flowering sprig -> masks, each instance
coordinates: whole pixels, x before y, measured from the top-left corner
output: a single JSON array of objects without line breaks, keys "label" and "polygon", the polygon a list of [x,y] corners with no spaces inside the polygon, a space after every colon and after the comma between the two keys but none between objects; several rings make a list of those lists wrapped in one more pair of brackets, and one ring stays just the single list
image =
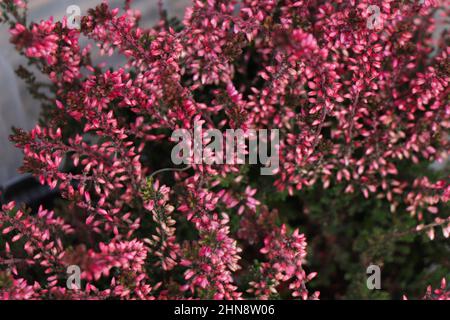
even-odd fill
[{"label": "flowering sprig", "polygon": [[152,235],[152,239],[148,241],[153,248],[153,253],[157,259],[155,266],[160,266],[165,271],[173,269],[179,262],[180,247],[176,240],[176,234],[175,221],[171,216],[175,208],[168,204],[170,189],[165,186],[160,186],[157,180],[154,184],[151,178],[147,183],[143,192],[143,197],[146,202],[145,204],[145,208],[152,213],[152,218],[156,225],[156,234]]},{"label": "flowering sprig", "polygon": [[258,297],[268,299],[271,294],[277,294],[277,287],[284,282],[288,283],[293,297],[300,297],[304,300],[309,299],[317,299],[320,293],[316,292],[309,297],[305,284],[316,276],[317,273],[306,274],[302,267],[306,253],[306,240],[304,234],[299,234],[299,230],[294,230],[289,236],[286,225],[283,224],[280,228],[275,229],[271,234],[264,239],[264,247],[259,251],[265,255],[268,262],[263,262],[260,267],[259,271],[263,279],[250,282],[251,287],[248,292],[254,292]]},{"label": "flowering sprig", "polygon": [[[450,300],[450,291],[448,287],[447,282],[445,278],[442,278],[439,288],[433,289],[431,285],[427,287],[426,293],[423,297],[422,299],[425,300]],[[409,299],[404,295],[403,298],[405,300]]]}]

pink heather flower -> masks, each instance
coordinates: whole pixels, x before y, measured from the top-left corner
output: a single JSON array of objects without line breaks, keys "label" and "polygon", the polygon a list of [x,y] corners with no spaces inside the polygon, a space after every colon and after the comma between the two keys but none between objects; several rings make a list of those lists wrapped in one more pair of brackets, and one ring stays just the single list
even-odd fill
[{"label": "pink heather flower", "polygon": [[[281,213],[264,201],[265,192],[293,195],[317,184],[325,189],[339,184],[346,193],[360,193],[366,198],[386,199],[393,213],[403,208],[419,222],[412,232],[424,232],[433,240],[440,231],[447,238],[450,233],[449,214],[438,209],[450,199],[449,179],[434,181],[427,177],[404,177],[401,165],[447,160],[448,156],[450,119],[447,35],[433,36],[436,25],[434,13],[444,2],[426,0],[422,6],[398,1],[379,1],[383,24],[381,30],[367,28],[368,8],[374,1],[228,0],[193,1],[179,25],[163,17],[153,28],[140,26],[140,14],[126,1],[124,11],[103,3],[87,11],[78,30],[68,28],[67,21],[46,20],[27,24],[23,11],[3,4],[12,4],[12,0],[2,0],[2,22],[9,22],[11,39],[16,48],[41,75],[36,78],[25,66],[17,72],[25,79],[35,97],[43,103],[43,121],[30,131],[15,129],[10,140],[25,153],[21,171],[33,174],[41,183],[61,193],[63,204],[51,211],[40,208],[34,215],[10,202],[0,209],[0,274],[10,280],[0,288],[0,299],[62,298],[67,299],[174,299],[197,298],[210,299],[273,298],[287,291],[293,298],[318,299],[319,292],[310,293],[307,285],[317,274],[306,272],[307,244],[305,235],[287,225]],[[280,133],[280,167],[262,188],[256,187],[246,165],[195,163],[187,167],[158,171],[171,156],[162,154],[172,142],[171,135],[176,128],[192,132],[195,122],[213,130],[242,129],[248,136],[248,129],[278,129]],[[61,278],[69,265],[78,265],[83,272],[80,290],[68,290]],[[447,297],[445,281],[441,289],[429,290],[431,297]],[[106,56],[118,57],[117,63],[106,68]],[[26,2],[14,0],[15,7],[24,8]]]},{"label": "pink heather flower", "polygon": [[[306,240],[304,235],[299,233],[298,229],[294,230],[291,235],[288,235],[286,225],[282,225],[280,229],[276,229],[269,236],[264,239],[264,247],[259,251],[265,255],[268,261],[267,263],[263,263],[261,273],[266,279],[263,287],[261,282],[252,282],[253,286],[249,291],[257,293],[263,298],[269,298],[269,295],[277,292],[276,287],[283,282],[289,282],[289,288],[292,292],[292,297],[300,297],[305,300],[309,298],[305,283],[314,278],[317,273],[313,273],[307,276],[302,267],[303,261],[306,256]],[[318,293],[314,293],[310,298],[313,299],[318,298]],[[268,289],[263,289],[265,285]]]},{"label": "pink heather flower", "polygon": [[[425,300],[450,300],[450,291],[448,287],[447,282],[445,278],[443,278],[440,283],[440,287],[436,289],[434,289],[430,286],[427,287],[426,293],[423,297],[422,299]],[[403,298],[405,300],[409,299],[404,295]]]},{"label": "pink heather flower", "polygon": [[103,276],[109,276],[110,270],[114,267],[130,271],[134,273],[142,272],[144,263],[147,255],[147,249],[143,243],[136,240],[121,242],[112,242],[107,245],[100,243],[99,246],[100,252],[95,252],[91,250],[87,253],[87,264],[83,273],[82,277],[90,281],[93,280],[97,280]]},{"label": "pink heather flower", "polygon": [[21,278],[17,279],[11,278],[12,283],[10,287],[6,289],[0,289],[0,300],[33,300],[39,298],[39,290],[40,288],[38,283],[35,283],[35,285],[28,285],[26,280]]}]

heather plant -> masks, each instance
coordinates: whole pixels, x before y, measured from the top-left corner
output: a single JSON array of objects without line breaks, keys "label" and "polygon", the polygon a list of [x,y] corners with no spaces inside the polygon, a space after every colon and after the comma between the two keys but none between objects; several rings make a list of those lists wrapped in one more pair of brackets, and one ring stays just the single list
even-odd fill
[{"label": "heather plant", "polygon": [[[70,20],[27,22],[27,1],[0,0],[1,21],[10,25],[11,42],[29,63],[16,71],[42,105],[42,120],[31,132],[15,128],[10,140],[25,153],[21,172],[33,174],[41,183],[59,191],[62,198],[51,208],[40,208],[35,213],[16,203],[4,204],[0,213],[0,298],[9,299],[275,299],[284,298],[319,299],[319,290],[327,298],[399,298],[404,294],[420,297],[428,281],[436,284],[449,273],[449,179],[447,162],[450,126],[448,32],[436,32],[437,23],[448,20],[445,1],[341,0],[334,1],[194,0],[181,21],[169,17],[159,5],[161,20],[152,28],[140,27],[141,14],[126,0],[122,8],[112,8],[105,2],[85,12],[76,28]],[[182,166],[171,163],[172,133],[182,129],[193,134],[195,123],[223,132],[228,129],[241,130],[246,136],[252,130],[279,130],[278,165],[271,175],[259,174],[263,165],[197,162]],[[366,289],[366,269],[370,264],[378,264],[383,271],[381,292]],[[71,265],[80,267],[81,288],[66,287],[67,270]],[[449,299],[445,279],[438,290],[427,289],[426,299]],[[373,16],[373,6],[379,8],[376,25],[367,23]],[[105,64],[107,56],[116,57],[112,66]],[[442,166],[439,170],[429,168],[432,163]],[[204,136],[205,148],[211,139]]]}]

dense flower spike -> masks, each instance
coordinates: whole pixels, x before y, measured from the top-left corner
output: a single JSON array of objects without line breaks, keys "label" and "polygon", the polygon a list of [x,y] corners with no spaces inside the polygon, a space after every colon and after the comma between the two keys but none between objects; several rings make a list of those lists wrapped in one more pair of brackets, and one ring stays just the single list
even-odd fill
[{"label": "dense flower spike", "polygon": [[242,293],[236,292],[237,287],[234,284],[233,273],[241,268],[238,263],[240,259],[239,253],[242,251],[237,245],[236,241],[230,237],[229,217],[225,212],[219,216],[215,211],[219,198],[217,195],[204,189],[200,189],[193,183],[188,180],[187,185],[188,197],[178,210],[187,215],[187,219],[191,221],[194,225],[199,234],[199,240],[195,243],[188,244],[184,249],[185,253],[185,257],[180,263],[188,268],[183,276],[189,282],[181,288],[184,290],[190,290],[193,294],[198,289],[200,297],[204,298],[225,299],[239,299]]},{"label": "dense flower spike", "polygon": [[180,247],[176,240],[176,235],[175,220],[170,216],[175,208],[168,204],[170,189],[165,186],[159,186],[159,182],[152,184],[151,180],[147,183],[147,188],[143,190],[143,195],[145,202],[146,200],[145,208],[152,213],[153,220],[156,224],[156,234],[152,236],[151,245],[154,249],[153,253],[158,259],[154,266],[160,266],[165,270],[171,270],[177,263]]},{"label": "dense flower spike", "polygon": [[[433,240],[439,228],[446,239],[450,233],[450,216],[442,209],[450,198],[449,175],[439,179],[402,174],[401,165],[447,161],[450,123],[448,33],[436,34],[436,19],[445,14],[442,1],[415,2],[386,0],[286,1],[258,0],[193,0],[181,23],[163,16],[153,28],[140,27],[140,13],[132,9],[128,0],[123,10],[101,3],[81,18],[80,29],[69,28],[66,19],[61,22],[50,19],[35,23],[26,22],[26,0],[0,0],[1,21],[10,24],[11,43],[29,61],[30,69],[23,67],[17,72],[28,83],[31,93],[43,103],[43,122],[29,132],[17,128],[10,139],[25,153],[22,171],[33,174],[41,183],[59,191],[64,201],[51,212],[41,208],[34,214],[8,203],[0,211],[0,299],[58,298],[91,299],[119,298],[126,299],[205,298],[209,299],[280,298],[318,299],[320,293],[307,290],[316,273],[307,271],[307,244],[303,229],[290,228],[287,216],[264,196],[269,192],[284,197],[304,192],[314,185],[343,187],[344,192],[387,201],[393,214],[412,214],[418,222],[404,234],[425,233]],[[255,180],[251,165],[198,163],[177,169],[168,161],[173,143],[171,136],[175,128],[193,132],[195,123],[201,123],[207,129],[240,129],[247,138],[251,129],[279,129],[279,167],[266,180]],[[67,268],[73,265],[80,267],[81,289],[66,288]],[[380,13],[376,28],[370,28],[368,6],[379,5]],[[427,292],[427,297],[449,298],[444,281],[441,289]],[[30,70],[38,69],[49,81],[38,82]],[[106,67],[104,56],[115,56],[116,65]]]},{"label": "dense flower spike", "polygon": [[[314,278],[316,274],[313,273],[307,276],[302,267],[303,261],[306,255],[306,241],[305,236],[296,230],[290,235],[287,234],[286,225],[282,225],[280,229],[275,229],[271,234],[264,239],[264,247],[259,251],[266,256],[268,261],[261,264],[259,272],[262,279],[256,282],[249,282],[252,288],[247,291],[254,293],[260,298],[268,299],[271,294],[277,293],[276,288],[281,282],[290,282],[289,289],[291,290],[294,297],[300,297],[305,300],[308,299],[308,292],[305,286],[306,282]],[[316,292],[309,298],[317,299],[320,293]]]}]

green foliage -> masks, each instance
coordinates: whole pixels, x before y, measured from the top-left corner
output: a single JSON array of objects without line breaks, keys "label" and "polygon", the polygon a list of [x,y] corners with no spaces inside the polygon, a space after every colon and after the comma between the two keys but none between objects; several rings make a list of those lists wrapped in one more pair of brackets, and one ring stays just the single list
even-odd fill
[{"label": "green foliage", "polygon": [[[389,202],[384,198],[371,196],[366,200],[359,191],[349,195],[344,192],[345,186],[337,184],[325,189],[318,183],[311,187],[303,189],[290,196],[286,193],[274,193],[270,185],[260,185],[269,201],[270,207],[278,208],[281,218],[293,228],[297,227],[308,236],[308,248],[307,269],[318,273],[318,277],[308,284],[312,290],[320,290],[322,299],[399,299],[405,294],[418,297],[423,294],[423,288],[432,283],[439,283],[440,279],[450,273],[449,257],[450,253],[450,242],[438,232],[433,242],[425,234],[412,232],[417,224],[417,217],[411,217],[404,206],[391,213]],[[402,167],[402,175],[406,177],[411,175],[420,176],[425,175],[437,179],[447,172],[429,170],[427,164]],[[367,279],[366,268],[372,264],[380,265],[381,271],[381,290],[368,290],[366,283]],[[443,213],[448,209],[448,205],[440,209]]]}]

